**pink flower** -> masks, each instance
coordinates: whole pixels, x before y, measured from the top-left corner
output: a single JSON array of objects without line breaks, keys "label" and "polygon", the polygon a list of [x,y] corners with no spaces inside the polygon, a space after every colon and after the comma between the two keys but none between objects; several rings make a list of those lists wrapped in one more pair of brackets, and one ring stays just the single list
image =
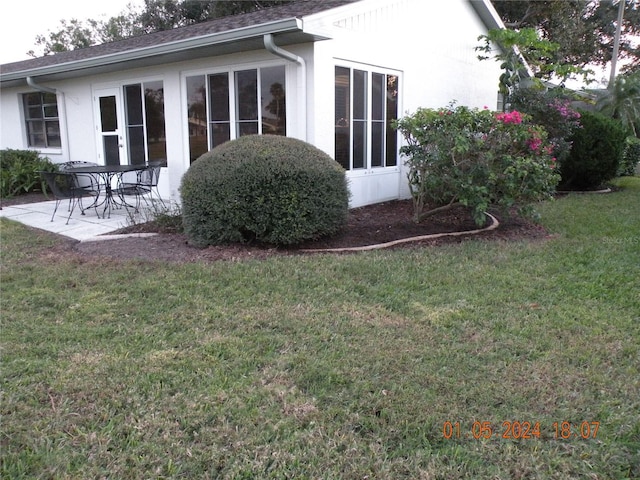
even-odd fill
[{"label": "pink flower", "polygon": [[539,138],[535,137],[528,140],[528,144],[530,149],[537,152],[542,144],[542,140]]},{"label": "pink flower", "polygon": [[511,112],[501,113],[496,114],[496,119],[506,124],[522,124],[522,118],[521,113],[515,110]]}]

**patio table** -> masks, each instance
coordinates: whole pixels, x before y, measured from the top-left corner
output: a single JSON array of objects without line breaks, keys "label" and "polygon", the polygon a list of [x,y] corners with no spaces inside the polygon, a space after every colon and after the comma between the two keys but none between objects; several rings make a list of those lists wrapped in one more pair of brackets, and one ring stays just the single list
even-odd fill
[{"label": "patio table", "polygon": [[66,169],[66,172],[73,174],[96,174],[100,179],[100,183],[104,188],[104,197],[101,202],[99,195],[91,205],[81,209],[84,216],[84,211],[91,208],[95,208],[97,213],[98,207],[103,207],[103,219],[106,212],[110,219],[111,208],[114,207],[126,206],[127,205],[124,201],[120,202],[113,196],[113,192],[112,183],[115,176],[117,184],[119,183],[123,173],[144,169],[146,165],[95,165],[93,166],[86,166]]}]

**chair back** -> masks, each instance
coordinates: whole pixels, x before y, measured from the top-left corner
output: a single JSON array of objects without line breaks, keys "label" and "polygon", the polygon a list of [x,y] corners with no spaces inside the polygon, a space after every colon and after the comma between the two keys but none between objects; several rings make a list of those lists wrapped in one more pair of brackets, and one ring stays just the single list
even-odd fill
[{"label": "chair back", "polygon": [[70,161],[59,164],[58,165],[59,170],[64,171],[73,168],[77,168],[87,166],[94,166],[98,165],[97,163],[84,161]]},{"label": "chair back", "polygon": [[73,198],[75,195],[75,187],[74,176],[71,174],[63,172],[50,172],[40,171],[39,173],[46,182],[48,187],[57,200]]},{"label": "chair back", "polygon": [[[92,174],[75,174],[75,183],[78,188],[92,192],[99,190],[99,181],[96,175]],[[62,172],[68,171],[69,169],[99,165],[97,163],[82,161],[69,161],[57,165],[59,169]]]},{"label": "chair back", "polygon": [[158,185],[159,177],[161,169],[161,166],[157,164],[150,164],[143,170],[139,171],[139,183],[143,185],[148,187],[152,187],[156,188]]}]

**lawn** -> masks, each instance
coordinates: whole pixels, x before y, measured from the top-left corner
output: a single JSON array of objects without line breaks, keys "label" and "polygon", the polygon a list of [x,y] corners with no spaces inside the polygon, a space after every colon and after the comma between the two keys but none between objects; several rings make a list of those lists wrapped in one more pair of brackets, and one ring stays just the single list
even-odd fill
[{"label": "lawn", "polygon": [[542,221],[552,235],[546,240],[506,243],[469,240],[456,245],[354,254],[272,258],[268,260],[175,265],[129,261],[73,259],[55,252],[56,237],[2,219],[2,425],[2,478],[57,479],[206,479],[210,478],[435,479],[611,479],[640,478],[640,177],[619,180],[622,190],[606,195],[570,195],[541,206]]}]

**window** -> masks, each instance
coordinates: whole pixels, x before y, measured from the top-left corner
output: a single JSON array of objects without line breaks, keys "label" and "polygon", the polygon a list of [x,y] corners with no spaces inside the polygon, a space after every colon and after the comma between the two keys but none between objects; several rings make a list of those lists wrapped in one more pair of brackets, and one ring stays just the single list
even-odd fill
[{"label": "window", "polygon": [[231,139],[250,134],[263,134],[286,135],[286,107],[285,66],[271,67],[186,77],[188,117],[189,145],[191,163],[207,151]]},{"label": "window", "polygon": [[338,66],[335,69],[335,158],[346,170],[358,170],[397,166],[397,134],[391,125],[398,115],[398,76],[379,72],[374,72]]},{"label": "window", "polygon": [[61,139],[58,112],[57,99],[56,94],[36,92],[23,95],[23,102],[25,115],[27,138],[29,147],[34,147],[47,148],[52,147],[57,148],[61,147]]},{"label": "window", "polygon": [[166,167],[166,145],[163,85],[161,81],[154,81],[140,84],[125,85],[124,88],[127,136],[129,160],[131,164],[143,164],[147,162],[158,162]]}]

